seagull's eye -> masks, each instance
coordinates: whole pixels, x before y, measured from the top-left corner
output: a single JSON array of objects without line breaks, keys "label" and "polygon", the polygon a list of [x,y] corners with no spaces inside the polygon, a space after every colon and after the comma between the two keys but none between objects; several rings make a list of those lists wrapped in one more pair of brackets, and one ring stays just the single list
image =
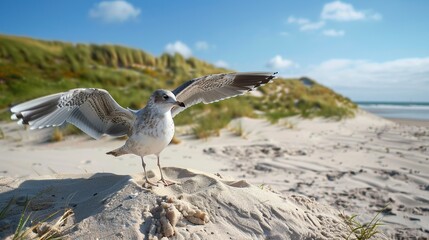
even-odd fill
[{"label": "seagull's eye", "polygon": [[170,99],[169,98],[169,96],[167,95],[163,95],[163,98],[166,100]]}]

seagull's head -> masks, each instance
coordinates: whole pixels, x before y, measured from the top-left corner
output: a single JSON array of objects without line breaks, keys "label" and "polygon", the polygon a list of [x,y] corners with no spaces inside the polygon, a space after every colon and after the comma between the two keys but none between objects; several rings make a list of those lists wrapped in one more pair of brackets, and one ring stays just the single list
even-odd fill
[{"label": "seagull's head", "polygon": [[154,92],[151,96],[149,102],[155,106],[166,111],[172,110],[170,109],[174,106],[186,107],[185,106],[184,102],[177,101],[176,97],[172,92],[167,90],[160,89],[155,91]]}]

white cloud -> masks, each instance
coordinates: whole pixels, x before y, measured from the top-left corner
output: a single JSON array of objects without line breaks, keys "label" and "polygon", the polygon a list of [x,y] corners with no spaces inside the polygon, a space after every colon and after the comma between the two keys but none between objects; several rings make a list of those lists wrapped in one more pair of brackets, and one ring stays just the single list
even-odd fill
[{"label": "white cloud", "polygon": [[310,22],[306,24],[301,25],[300,28],[301,31],[307,31],[316,30],[322,28],[325,24],[325,22],[323,21],[320,21],[316,22]]},{"label": "white cloud", "polygon": [[305,18],[295,18],[294,16],[290,16],[287,22],[291,24],[295,24],[299,26],[300,31],[307,31],[316,30],[322,28],[325,24],[325,22],[324,21],[312,22],[309,20]]},{"label": "white cloud", "polygon": [[389,61],[379,62],[364,60],[342,59],[333,59],[323,62],[316,66],[309,68],[307,72],[303,74],[311,77],[322,83],[335,89],[352,98],[362,100],[372,100],[377,99],[405,101],[416,100],[429,100],[427,93],[429,88],[429,57],[424,58],[408,58]]},{"label": "white cloud", "polygon": [[180,54],[186,58],[190,58],[188,57],[192,56],[192,52],[190,48],[187,45],[180,41],[175,41],[177,42],[167,44],[165,48],[165,52],[171,55],[175,55],[173,54],[178,53]]},{"label": "white cloud", "polygon": [[226,62],[222,60],[219,60],[214,63],[214,64],[216,67],[223,68],[228,68],[229,66],[230,65]]},{"label": "white cloud", "polygon": [[281,69],[285,69],[290,68],[295,66],[295,64],[293,61],[286,59],[285,59],[280,55],[276,55],[276,56],[269,60],[267,64],[267,67],[273,69],[277,69],[277,70]]},{"label": "white cloud", "polygon": [[[288,16],[287,23],[292,24],[299,26],[299,31],[311,31],[321,29],[325,26],[328,20],[339,21],[345,21],[368,20],[378,20],[382,19],[382,15],[378,13],[371,10],[357,10],[350,4],[342,2],[338,0],[331,2],[327,3],[324,5],[320,15],[319,21],[311,21],[306,18],[301,18],[292,16]],[[341,30],[336,30],[331,29],[323,31],[324,35],[332,37],[339,37],[345,35],[345,31]]]},{"label": "white cloud", "polygon": [[197,50],[204,51],[208,50],[210,47],[209,43],[208,43],[205,41],[199,41],[195,43],[195,47]]},{"label": "white cloud", "polygon": [[311,22],[307,19],[303,18],[296,18],[293,16],[289,16],[288,21],[286,22],[291,23],[295,23],[299,25],[308,24],[306,23]]},{"label": "white cloud", "polygon": [[369,16],[370,19],[375,20],[381,20],[382,19],[382,15],[379,13],[371,13]]},{"label": "white cloud", "polygon": [[[405,83],[412,81],[429,82],[429,57],[425,58],[409,58],[383,62],[375,62],[364,60],[338,59],[333,59],[323,62],[312,70],[312,72],[323,76],[331,83],[337,84],[368,85],[374,83]],[[347,78],[347,82],[343,80]]]},{"label": "white cloud", "polygon": [[108,23],[119,22],[125,22],[125,21],[137,18],[141,11],[141,10],[135,7],[131,4],[126,1],[122,0],[117,0],[113,1],[103,1],[94,6],[94,8],[90,10],[89,15],[92,18],[99,19],[104,22]]},{"label": "white cloud", "polygon": [[382,18],[381,14],[377,13],[373,13],[373,12],[369,10],[359,11],[354,8],[353,5],[339,1],[334,1],[324,5],[321,14],[321,18],[324,20],[347,21],[365,20],[366,19],[380,20]]},{"label": "white cloud", "polygon": [[323,31],[323,35],[331,37],[340,37],[345,35],[345,31],[341,30],[329,29]]}]

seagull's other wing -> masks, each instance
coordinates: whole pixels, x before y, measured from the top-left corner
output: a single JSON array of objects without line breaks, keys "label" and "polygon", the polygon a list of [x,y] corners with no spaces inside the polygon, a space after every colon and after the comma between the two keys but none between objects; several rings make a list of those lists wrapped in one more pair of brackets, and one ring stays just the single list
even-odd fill
[{"label": "seagull's other wing", "polygon": [[122,136],[129,133],[135,119],[135,114],[128,110],[121,107],[106,90],[90,88],[80,88],[35,99],[17,105],[11,108],[12,116],[12,120],[19,120],[18,123],[31,125],[31,129],[39,129],[47,127],[58,126],[66,122],[73,124],[87,134],[96,139],[100,138],[104,133],[113,136]]},{"label": "seagull's other wing", "polygon": [[202,77],[187,81],[176,89],[172,91],[175,95],[177,100],[185,104],[185,108],[177,106],[172,107],[172,115],[173,117],[185,109],[191,106],[202,102],[206,104],[241,95],[269,82],[274,78],[276,73],[258,72],[250,73],[239,73],[219,74],[215,74]]}]

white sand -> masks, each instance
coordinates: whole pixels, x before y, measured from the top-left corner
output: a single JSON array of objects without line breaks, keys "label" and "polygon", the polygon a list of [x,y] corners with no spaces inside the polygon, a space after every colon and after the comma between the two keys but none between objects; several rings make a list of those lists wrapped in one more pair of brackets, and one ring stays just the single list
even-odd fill
[{"label": "white sand", "polygon": [[[174,237],[187,239],[192,235],[204,239],[214,238],[221,239],[232,237],[232,239],[265,238],[281,239],[310,238],[330,239],[343,236],[347,231],[338,216],[340,212],[359,215],[360,220],[369,221],[382,206],[388,205],[382,216],[386,225],[382,229],[386,238],[418,236],[429,236],[429,128],[394,123],[360,111],[356,118],[338,122],[320,119],[306,120],[291,118],[274,126],[262,120],[244,118],[231,123],[231,129],[241,125],[245,136],[238,136],[230,130],[224,130],[220,136],[206,140],[197,140],[183,134],[179,136],[183,143],[169,146],[162,154],[161,162],[165,169],[168,178],[182,183],[177,186],[147,190],[140,187],[142,176],[141,162],[137,156],[127,156],[115,158],[104,153],[119,146],[122,142],[106,138],[100,141],[93,141],[83,137],[73,137],[64,142],[43,144],[45,133],[16,131],[16,126],[11,124],[1,125],[6,138],[0,141],[1,182],[0,207],[14,195],[19,197],[27,193],[52,204],[42,210],[47,212],[61,208],[69,197],[75,214],[67,224],[74,226],[69,233],[71,237],[86,236],[88,232],[98,233],[100,238],[140,238],[170,231],[166,220],[176,222]],[[182,208],[198,213],[196,219],[186,218]],[[146,163],[158,174],[155,158],[151,157]],[[203,221],[203,226],[191,221]],[[224,178],[215,177],[215,173]],[[18,206],[14,211],[19,212]]]}]

